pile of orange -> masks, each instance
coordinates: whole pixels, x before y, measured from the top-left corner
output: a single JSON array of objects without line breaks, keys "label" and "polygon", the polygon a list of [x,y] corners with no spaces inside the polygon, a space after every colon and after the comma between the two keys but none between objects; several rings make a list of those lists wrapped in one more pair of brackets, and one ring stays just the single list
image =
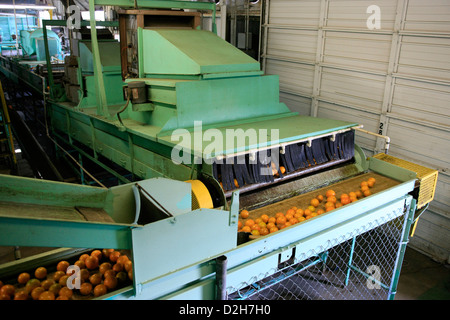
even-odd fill
[{"label": "pile of orange", "polygon": [[255,236],[264,236],[298,223],[307,220],[345,205],[349,204],[367,196],[371,195],[370,189],[375,185],[376,179],[372,177],[360,183],[359,189],[337,195],[335,191],[331,189],[327,190],[325,195],[320,194],[311,200],[307,208],[298,208],[294,206],[290,208],[285,212],[279,212],[270,218],[266,213],[257,218],[249,218],[250,214],[247,210],[240,211],[240,219],[238,223],[238,232],[248,232]]},{"label": "pile of orange", "polygon": [[22,272],[17,277],[17,283],[13,284],[11,283],[5,284],[0,280],[0,300],[62,300],[85,299],[94,297],[98,297],[118,288],[130,284],[133,277],[133,271],[132,262],[127,255],[113,249],[96,249],[89,253],[82,254],[73,264],[79,268],[80,272],[78,278],[80,287],[71,289],[67,286],[67,281],[71,279],[74,286],[76,286],[77,282],[74,277],[70,278],[73,272],[68,267],[72,265],[67,261],[59,261],[56,266],[56,271],[50,273],[46,267],[38,267],[32,272]]}]

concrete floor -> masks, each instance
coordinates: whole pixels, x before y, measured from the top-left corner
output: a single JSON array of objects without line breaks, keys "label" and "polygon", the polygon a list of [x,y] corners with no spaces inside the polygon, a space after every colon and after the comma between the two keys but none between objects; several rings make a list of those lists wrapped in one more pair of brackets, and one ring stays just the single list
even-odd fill
[{"label": "concrete floor", "polygon": [[401,271],[395,300],[450,300],[450,265],[444,265],[435,261],[430,258],[411,248],[407,248]]}]

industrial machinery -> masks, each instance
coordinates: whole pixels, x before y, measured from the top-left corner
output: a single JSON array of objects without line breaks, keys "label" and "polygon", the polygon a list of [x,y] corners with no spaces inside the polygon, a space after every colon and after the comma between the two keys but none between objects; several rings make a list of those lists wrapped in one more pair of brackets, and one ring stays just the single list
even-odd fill
[{"label": "industrial machinery", "polygon": [[[129,170],[135,177],[135,182],[123,179],[124,184],[110,188],[73,185],[63,183],[1,176],[0,245],[76,248],[113,248],[130,250],[133,262],[133,284],[102,297],[112,299],[204,299],[225,298],[245,287],[258,288],[259,273],[267,277],[278,274],[283,263],[306,263],[301,269],[320,263],[326,265],[326,251],[385,224],[401,219],[400,237],[393,248],[395,258],[387,279],[385,298],[393,299],[411,224],[414,219],[416,201],[410,193],[415,189],[416,172],[374,157],[367,159],[362,149],[355,144],[355,130],[362,128],[357,123],[303,116],[291,112],[279,99],[278,76],[263,74],[258,63],[211,32],[199,29],[197,10],[215,10],[215,4],[200,2],[168,1],[119,1],[119,30],[130,39],[127,43],[97,41],[95,20],[91,19],[91,40],[79,42],[79,56],[73,57],[65,69],[71,80],[66,89],[67,101],[57,101],[51,87],[46,102],[50,133],[56,141],[65,143],[95,162],[100,155]],[[252,236],[240,230],[239,212],[245,208],[255,218],[263,214],[271,215],[294,207],[307,207],[310,200],[332,189],[340,193],[347,192],[369,177],[376,177],[377,182],[371,195],[264,236]],[[0,278],[21,267],[19,261],[0,269]],[[351,270],[371,278],[353,265],[350,257],[346,284]],[[94,4],[107,5],[107,0],[90,1],[92,18]],[[74,249],[59,251],[60,256],[74,254]],[[177,7],[190,10],[174,12],[168,9]],[[135,21],[137,28],[129,31],[131,21]],[[164,9],[145,11],[142,7]]]}]

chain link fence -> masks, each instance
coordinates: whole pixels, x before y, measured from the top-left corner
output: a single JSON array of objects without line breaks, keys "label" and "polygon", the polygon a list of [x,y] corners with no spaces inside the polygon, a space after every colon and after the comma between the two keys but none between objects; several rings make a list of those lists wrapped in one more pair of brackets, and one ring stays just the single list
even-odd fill
[{"label": "chain link fence", "polygon": [[256,275],[240,288],[227,288],[228,299],[233,300],[370,300],[389,299],[396,289],[393,285],[400,247],[402,243],[403,227],[407,214],[404,214],[390,221],[368,226],[364,229],[369,231],[362,232],[358,230],[339,239],[334,239],[327,241],[328,245],[322,252],[294,253],[289,260],[278,265],[278,269],[268,271],[266,275]]}]

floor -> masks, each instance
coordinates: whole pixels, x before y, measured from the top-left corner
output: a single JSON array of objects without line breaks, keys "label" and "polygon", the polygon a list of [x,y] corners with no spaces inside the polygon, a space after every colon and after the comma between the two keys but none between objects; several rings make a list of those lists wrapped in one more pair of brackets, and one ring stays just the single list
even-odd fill
[{"label": "floor", "polygon": [[397,289],[396,300],[450,300],[450,265],[444,265],[435,261],[430,258],[411,248],[407,248],[405,255]]}]

